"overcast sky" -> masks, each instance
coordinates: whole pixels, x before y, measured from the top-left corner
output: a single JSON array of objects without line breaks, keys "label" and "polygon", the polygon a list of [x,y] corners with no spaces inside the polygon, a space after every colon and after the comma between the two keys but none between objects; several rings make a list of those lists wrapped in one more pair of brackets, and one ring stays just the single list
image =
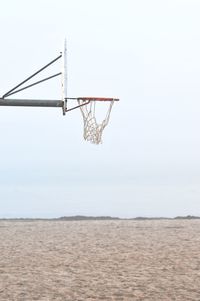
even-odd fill
[{"label": "overcast sky", "polygon": [[[120,102],[114,105],[109,124],[104,132],[102,145],[93,145],[83,140],[83,121],[79,110],[71,112],[63,117],[61,108],[0,108],[0,130],[1,134],[0,161],[0,217],[54,217],[79,214],[88,215],[108,215],[125,217],[152,216],[200,215],[200,140],[199,136],[200,120],[200,2],[196,0],[136,0],[92,0],[29,0],[8,0],[1,3],[0,16],[1,38],[0,63],[0,90],[1,96],[15,85],[59,55],[62,48],[63,38],[67,36],[68,50],[68,96],[72,97],[94,95],[120,98]],[[53,79],[48,82],[14,96],[24,98],[61,99],[60,79]],[[37,79],[60,72],[62,65],[58,62],[42,74]]]}]

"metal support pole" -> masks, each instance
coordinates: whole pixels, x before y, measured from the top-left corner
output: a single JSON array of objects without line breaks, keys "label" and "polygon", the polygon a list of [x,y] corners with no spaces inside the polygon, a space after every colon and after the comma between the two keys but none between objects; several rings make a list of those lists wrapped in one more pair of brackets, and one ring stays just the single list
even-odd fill
[{"label": "metal support pole", "polygon": [[16,106],[33,107],[64,107],[64,104],[62,100],[48,100],[30,99],[6,99],[0,98],[0,106]]},{"label": "metal support pole", "polygon": [[[10,106],[29,107],[61,107],[63,111],[68,112],[78,108],[86,105],[90,103],[90,99],[89,101],[77,106],[67,109],[65,107],[65,102],[62,100],[54,100],[28,99],[8,99],[0,98],[0,106]],[[68,99],[72,99],[74,100],[78,98],[66,98]]]},{"label": "metal support pole", "polygon": [[10,94],[12,92],[22,85],[29,80],[45,69],[55,62],[62,57],[62,54],[60,55],[56,58],[46,65],[30,76],[16,86],[3,95],[2,99],[3,98],[8,97]]}]

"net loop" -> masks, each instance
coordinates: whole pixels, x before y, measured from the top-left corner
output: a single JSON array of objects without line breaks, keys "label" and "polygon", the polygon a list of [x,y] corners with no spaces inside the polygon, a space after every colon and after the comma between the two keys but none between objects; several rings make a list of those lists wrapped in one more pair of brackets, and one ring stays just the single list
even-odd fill
[{"label": "net loop", "polygon": [[[107,125],[108,124],[112,108],[114,103],[114,99],[110,100],[106,116],[101,123],[98,123],[95,115],[96,113],[96,102],[98,101],[84,98],[84,99],[79,98],[77,99],[79,106],[80,104],[80,110],[82,114],[83,118],[84,126],[84,131],[83,135],[85,140],[90,142],[94,144],[101,144],[102,142],[102,134],[104,129]],[[88,103],[88,104],[84,105],[84,103]],[[89,104],[88,101],[88,99],[89,100]]]}]

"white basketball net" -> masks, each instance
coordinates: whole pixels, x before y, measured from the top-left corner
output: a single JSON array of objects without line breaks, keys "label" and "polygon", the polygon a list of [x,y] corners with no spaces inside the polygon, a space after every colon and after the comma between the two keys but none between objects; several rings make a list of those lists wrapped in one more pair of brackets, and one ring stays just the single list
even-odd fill
[{"label": "white basketball net", "polygon": [[81,99],[77,99],[80,106],[81,104],[80,109],[83,117],[84,125],[84,133],[83,135],[85,140],[90,142],[94,144],[98,144],[102,143],[102,134],[104,129],[108,123],[109,121],[110,115],[114,101],[114,100],[109,101],[109,105],[107,113],[105,118],[101,123],[97,123],[97,121],[95,115],[96,103],[97,101],[90,100],[89,104],[83,105],[83,104],[88,102],[88,100],[86,99]]}]

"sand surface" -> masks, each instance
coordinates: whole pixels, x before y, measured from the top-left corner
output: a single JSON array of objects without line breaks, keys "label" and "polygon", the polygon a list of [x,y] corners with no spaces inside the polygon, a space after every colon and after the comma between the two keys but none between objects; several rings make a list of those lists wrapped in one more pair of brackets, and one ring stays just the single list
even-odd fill
[{"label": "sand surface", "polygon": [[64,301],[93,300],[150,300],[154,301],[181,300],[200,300],[200,220],[161,220],[127,221],[34,221],[29,222],[21,221],[0,221],[0,301],[60,300]]}]

